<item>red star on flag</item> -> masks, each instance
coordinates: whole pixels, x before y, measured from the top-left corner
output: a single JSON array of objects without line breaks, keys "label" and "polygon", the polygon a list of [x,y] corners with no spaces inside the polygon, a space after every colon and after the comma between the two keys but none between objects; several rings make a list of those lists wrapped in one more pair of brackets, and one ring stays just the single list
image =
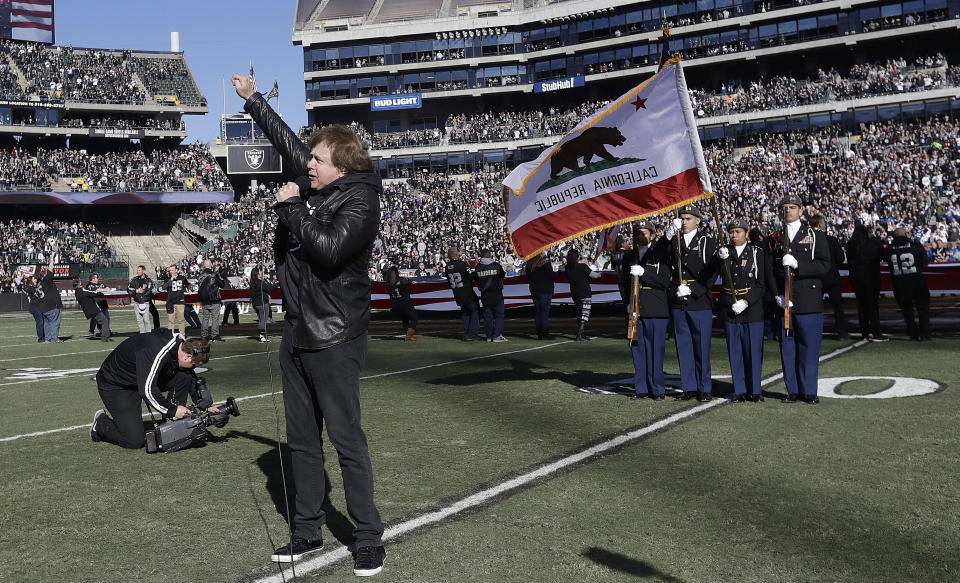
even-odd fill
[{"label": "red star on flag", "polygon": [[646,109],[645,103],[647,99],[640,98],[638,97],[636,101],[632,102],[632,104],[636,106],[636,111],[639,111],[640,108]]}]

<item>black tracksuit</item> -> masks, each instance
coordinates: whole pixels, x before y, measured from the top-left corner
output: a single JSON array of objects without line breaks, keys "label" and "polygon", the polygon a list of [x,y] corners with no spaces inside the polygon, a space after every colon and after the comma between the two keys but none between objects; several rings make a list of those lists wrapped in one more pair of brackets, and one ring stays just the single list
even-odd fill
[{"label": "black tracksuit", "polygon": [[881,336],[879,314],[881,244],[875,239],[854,235],[847,247],[847,252],[850,281],[856,296],[861,335],[865,338],[869,335],[877,337]]},{"label": "black tracksuit", "polygon": [[90,319],[91,323],[91,330],[98,324],[101,329],[101,340],[106,342],[110,336],[109,311],[102,309],[101,303],[97,300],[98,293],[102,299],[102,290],[105,286],[101,284],[88,281],[85,285],[76,289],[76,298],[86,318]]},{"label": "black tracksuit", "polygon": [[[890,267],[894,296],[903,313],[909,337],[914,340],[931,338],[929,321],[930,293],[923,272],[928,263],[928,257],[920,244],[903,237],[895,237],[893,243],[883,250],[883,257]],[[915,307],[919,318],[919,329],[914,318]]]},{"label": "black tracksuit", "polygon": [[840,337],[845,337],[847,333],[847,325],[842,302],[842,282],[839,271],[845,261],[844,250],[836,237],[826,234],[826,238],[830,253],[830,266],[822,279],[823,289],[828,295],[834,316],[836,331]]},{"label": "black tracksuit", "polygon": [[396,286],[391,289],[388,287],[391,305],[391,312],[396,316],[401,319],[404,330],[417,327],[418,319],[409,291],[409,287],[411,283],[410,279],[401,276],[397,281]]},{"label": "black tracksuit", "polygon": [[103,420],[97,424],[97,432],[102,439],[126,448],[137,449],[145,444],[144,428],[141,413],[141,400],[145,400],[150,408],[165,418],[173,418],[176,414],[178,404],[184,405],[195,375],[192,370],[180,370],[178,362],[178,350],[183,338],[167,329],[161,328],[151,332],[138,334],[121,342],[103,362],[96,376],[100,396],[112,418]]}]

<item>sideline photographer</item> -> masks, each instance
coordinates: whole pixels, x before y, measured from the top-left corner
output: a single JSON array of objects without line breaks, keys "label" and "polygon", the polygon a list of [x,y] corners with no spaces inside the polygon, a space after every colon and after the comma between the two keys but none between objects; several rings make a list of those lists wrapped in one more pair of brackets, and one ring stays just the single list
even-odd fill
[{"label": "sideline photographer", "polygon": [[112,419],[101,409],[96,412],[90,430],[91,441],[105,441],[131,449],[139,449],[145,446],[145,433],[141,409],[141,400],[166,419],[180,419],[192,413],[184,404],[188,393],[199,408],[211,412],[219,412],[218,408],[212,406],[212,398],[200,396],[193,368],[209,361],[209,343],[195,339],[187,340],[167,329],[161,328],[151,332],[138,334],[121,342],[103,362],[96,376],[99,394]]}]

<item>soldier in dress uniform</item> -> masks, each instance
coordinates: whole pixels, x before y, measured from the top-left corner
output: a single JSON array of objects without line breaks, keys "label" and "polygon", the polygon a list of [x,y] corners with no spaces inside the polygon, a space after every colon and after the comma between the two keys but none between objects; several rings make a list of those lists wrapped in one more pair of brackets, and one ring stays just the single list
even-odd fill
[{"label": "soldier in dress uniform", "polygon": [[700,233],[698,229],[702,219],[702,211],[696,205],[687,205],[680,210],[680,215],[667,230],[666,236],[670,241],[669,261],[673,264],[673,292],[669,294],[681,377],[682,401],[696,397],[701,402],[712,399],[710,355],[712,324],[712,304],[711,287],[716,275],[716,259],[717,241],[713,237]]},{"label": "soldier in dress uniform", "polygon": [[[637,230],[634,247],[624,255],[623,264],[628,274],[639,278],[639,308],[636,314],[627,314],[637,319],[638,340],[632,347],[632,355],[635,368],[635,392],[631,399],[640,399],[648,396],[655,400],[665,399],[664,364],[666,333],[669,316],[668,292],[671,288],[670,267],[662,252],[670,250],[663,246],[655,246],[656,230],[651,223],[645,222]],[[629,297],[627,303],[630,312]]]},{"label": "soldier in dress uniform", "polygon": [[[783,213],[784,227],[770,236],[768,242],[776,289],[767,293],[775,293],[777,306],[782,310],[787,306],[784,296],[787,269],[792,270],[791,334],[787,334],[783,312],[779,312],[779,336],[784,379],[788,394],[783,400],[786,404],[795,402],[800,398],[811,404],[819,403],[817,392],[819,353],[823,331],[823,288],[821,279],[830,267],[830,253],[825,234],[801,220],[803,201],[797,194],[788,194],[781,200],[780,207]],[[785,245],[785,239],[789,240],[789,254]]]},{"label": "soldier in dress uniform", "polygon": [[723,286],[717,303],[726,316],[724,325],[734,389],[733,403],[748,400],[756,402],[763,401],[761,386],[764,321],[763,300],[765,296],[766,259],[764,250],[747,241],[749,225],[746,220],[739,219],[730,222],[727,227],[730,238],[729,244],[720,248],[717,253],[720,260],[729,262],[730,270],[721,269]]}]

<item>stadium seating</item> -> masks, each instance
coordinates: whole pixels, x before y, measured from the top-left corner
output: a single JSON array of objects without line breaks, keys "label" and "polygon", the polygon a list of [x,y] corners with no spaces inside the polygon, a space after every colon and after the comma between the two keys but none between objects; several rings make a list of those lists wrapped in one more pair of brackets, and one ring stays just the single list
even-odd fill
[{"label": "stadium seating", "polygon": [[56,262],[102,265],[109,264],[117,259],[105,236],[95,229],[93,225],[82,222],[69,222],[57,219],[14,219],[0,221],[0,271],[12,276],[12,266],[19,264],[46,264],[52,256]]},{"label": "stadium seating", "polygon": [[366,16],[371,10],[376,3],[376,0],[330,0],[321,11],[317,18],[321,20],[328,19],[333,19],[358,16]]},{"label": "stadium seating", "polygon": [[34,190],[47,191],[54,189],[81,191],[121,192],[138,191],[223,191],[231,189],[226,177],[213,159],[206,145],[199,142],[182,148],[145,151],[137,150],[97,153],[65,148],[50,149],[18,147],[0,150],[0,190]]},{"label": "stadium seating", "polygon": [[140,75],[145,85],[159,103],[166,105],[180,104],[198,106],[206,105],[206,100],[202,95],[187,67],[185,60],[181,56],[163,57],[136,56],[132,61],[132,66]]},{"label": "stadium seating", "polygon": [[437,17],[444,0],[409,0],[402,2],[384,2],[377,16],[377,21],[382,22],[419,19]]}]

